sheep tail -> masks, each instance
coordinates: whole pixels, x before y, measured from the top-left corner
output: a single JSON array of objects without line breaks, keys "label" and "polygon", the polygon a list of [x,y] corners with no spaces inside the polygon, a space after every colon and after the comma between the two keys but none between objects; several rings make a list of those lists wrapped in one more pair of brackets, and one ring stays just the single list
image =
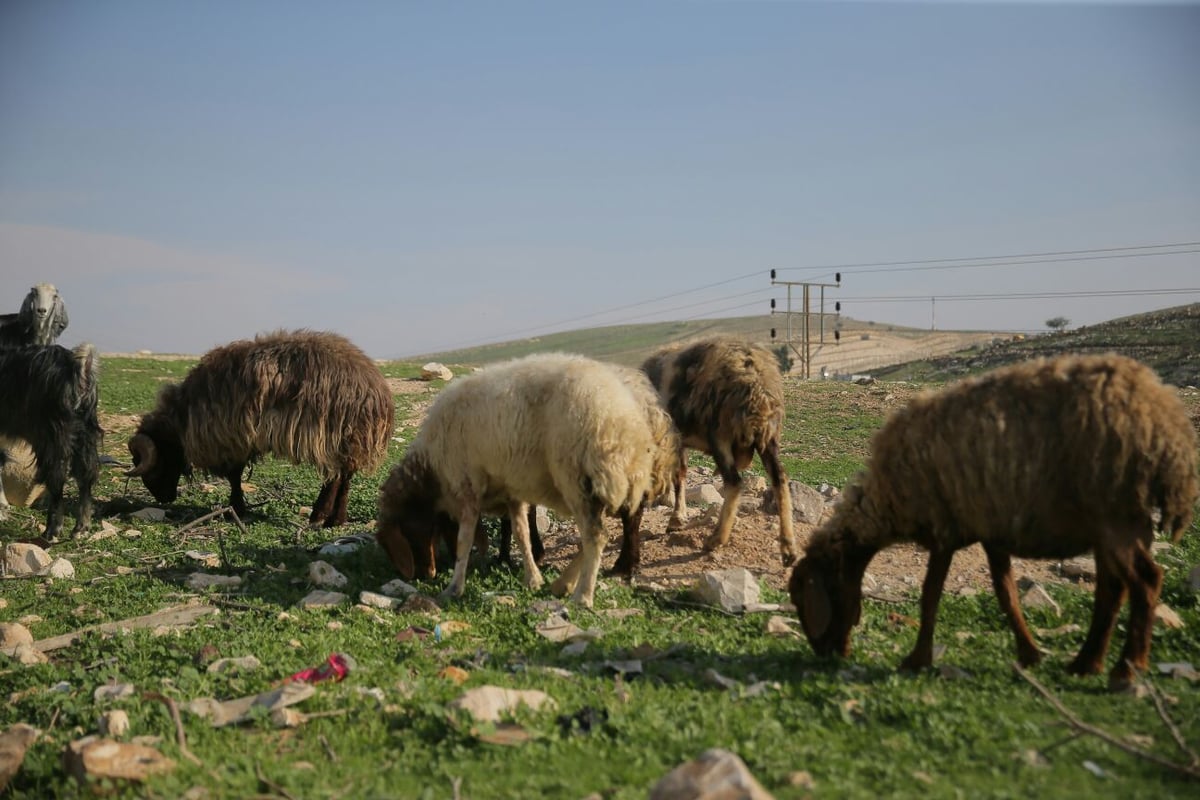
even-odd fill
[{"label": "sheep tail", "polygon": [[93,345],[85,342],[75,347],[72,352],[76,363],[76,379],[77,405],[95,407],[98,399],[98,386],[99,358]]}]

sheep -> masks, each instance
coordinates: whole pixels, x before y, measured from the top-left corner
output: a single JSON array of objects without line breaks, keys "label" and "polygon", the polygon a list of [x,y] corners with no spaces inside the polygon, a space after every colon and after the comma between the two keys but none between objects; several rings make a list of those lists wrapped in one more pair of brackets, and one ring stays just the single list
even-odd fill
[{"label": "sheep", "polygon": [[544,582],[532,556],[527,519],[528,504],[541,504],[574,517],[580,526],[582,551],[552,587],[557,594],[572,591],[573,602],[591,607],[603,544],[602,513],[619,515],[625,523],[639,511],[650,493],[656,442],[643,407],[611,367],[581,356],[544,353],[498,364],[454,381],[439,394],[401,463],[393,469],[380,490],[377,536],[401,574],[413,575],[414,555],[448,527],[457,524],[456,560],[453,577],[443,596],[450,598],[462,596],[466,567],[480,515],[507,513],[524,558],[524,585],[538,589]]},{"label": "sheep", "polygon": [[921,622],[916,644],[901,665],[914,670],[930,666],[937,606],[954,551],[979,541],[987,556],[995,594],[1015,636],[1018,662],[1029,667],[1042,658],[1021,615],[1009,558],[1065,558],[1093,550],[1098,574],[1090,631],[1068,671],[1080,675],[1100,673],[1120,604],[1128,593],[1131,611],[1124,650],[1109,676],[1109,687],[1122,690],[1147,665],[1153,617],[1163,574],[1150,554],[1156,514],[1162,530],[1177,541],[1188,526],[1198,494],[1196,437],[1180,399],[1149,368],[1129,358],[1112,355],[1041,359],[1003,368],[918,397],[891,418],[874,436],[866,470],[851,481],[832,517],[815,532],[789,580],[789,591],[815,653],[849,655],[849,633],[860,617],[863,573],[875,553],[892,543],[910,541],[930,550],[921,598]]},{"label": "sheep", "polygon": [[[403,532],[396,526],[377,533],[377,540],[397,570],[408,581],[415,577],[428,578],[435,577],[439,563],[437,549],[438,539],[444,544],[446,552],[455,557],[457,547],[457,523],[443,515],[438,518],[437,530],[413,530],[407,527]],[[536,505],[529,505],[527,512],[527,521],[534,564],[542,566],[545,550],[537,526]],[[499,552],[496,562],[507,567],[511,567],[512,524],[509,518],[505,513],[501,518]],[[474,547],[481,555],[486,554],[488,547],[487,533],[481,520],[477,523],[474,543]]]},{"label": "sheep", "polygon": [[65,305],[55,286],[48,283],[40,283],[33,286],[24,299],[18,313],[0,315],[0,346],[16,346],[30,344],[48,345],[55,343],[69,322]]},{"label": "sheep", "polygon": [[[726,337],[714,337],[683,346],[675,345],[656,351],[641,366],[660,395],[682,438],[682,447],[698,449],[712,456],[723,481],[723,502],[714,532],[704,540],[704,551],[711,551],[729,542],[741,488],[740,471],[747,467],[757,452],[779,502],[779,542],[783,566],[790,566],[796,559],[789,480],[780,460],[779,449],[785,411],[782,378],[776,358],[765,347]],[[686,460],[681,448],[675,486],[675,507],[667,530],[682,529],[687,508],[683,485],[686,475]]]},{"label": "sheep", "polygon": [[4,436],[0,438],[0,518],[1,520],[10,504],[16,506],[30,506],[44,493],[44,486],[36,482],[37,463],[29,443],[22,439]]},{"label": "sheep", "polygon": [[346,523],[349,485],[356,470],[373,471],[384,458],[393,428],[394,406],[389,386],[376,365],[356,346],[335,332],[278,331],[224,345],[207,352],[181,382],[161,388],[155,409],[144,416],[128,445],[135,466],[125,474],[139,477],[158,502],[175,501],[180,477],[196,467],[228,480],[231,487],[230,505],[239,516],[248,512],[240,479],[245,467],[267,453],[317,467],[324,481],[310,515],[310,525],[332,527]]},{"label": "sheep", "polygon": [[92,491],[99,474],[99,444],[102,433],[98,420],[98,383],[99,360],[93,345],[84,343],[72,351],[57,345],[30,345],[13,348],[0,348],[0,437],[28,441],[36,460],[35,483],[44,485],[47,497],[47,519],[44,537],[53,541],[61,532],[64,513],[64,488],[68,471],[79,487],[79,504],[72,536],[88,528],[92,517]]}]

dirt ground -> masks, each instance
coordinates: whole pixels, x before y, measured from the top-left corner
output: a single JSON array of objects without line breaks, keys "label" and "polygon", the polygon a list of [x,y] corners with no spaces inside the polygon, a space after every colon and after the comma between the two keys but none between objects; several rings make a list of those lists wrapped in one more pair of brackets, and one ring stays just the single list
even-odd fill
[{"label": "dirt ground", "polygon": [[[661,505],[647,511],[643,517],[641,563],[634,580],[638,583],[653,583],[672,589],[691,585],[705,572],[741,567],[748,569],[768,586],[785,591],[790,571],[782,566],[778,541],[778,515],[761,513],[762,496],[744,493],[729,544],[709,554],[702,551],[703,540],[714,528],[718,506],[700,507],[690,503],[687,525],[683,531],[665,533],[671,508]],[[898,544],[879,553],[868,567],[867,593],[877,598],[899,600],[920,589],[927,561],[926,551],[914,546]],[[947,593],[991,592],[991,580],[982,548],[978,544],[956,553],[946,586]],[[571,521],[553,522],[543,538],[546,549],[545,566],[562,569],[579,549],[578,531]],[[1075,585],[1087,585],[1061,575],[1058,561],[1013,559],[1014,575],[1019,581],[1023,576],[1040,583],[1066,582]],[[606,523],[610,536],[603,560],[604,569],[612,566],[620,550],[621,536],[619,521],[610,520]],[[797,522],[793,525],[799,550],[803,550],[815,526]],[[688,473],[689,487],[713,480],[693,468]]]}]

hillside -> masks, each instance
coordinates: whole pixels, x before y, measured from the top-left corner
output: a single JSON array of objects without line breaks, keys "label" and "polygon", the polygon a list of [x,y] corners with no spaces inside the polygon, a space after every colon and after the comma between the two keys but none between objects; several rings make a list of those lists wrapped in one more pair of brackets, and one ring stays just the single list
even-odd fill
[{"label": "hillside", "polygon": [[[667,344],[720,334],[740,336],[774,348],[782,344],[786,335],[786,318],[782,315],[755,316],[611,326],[576,330],[477,347],[417,355],[412,360],[478,365],[539,352],[573,352],[604,360],[637,366],[654,350]],[[820,326],[813,322],[811,334],[814,378],[824,366],[831,374],[867,371],[883,365],[943,355],[994,339],[998,334],[979,332],[956,332],[930,331],[862,321],[843,317],[841,343],[834,343],[832,318],[826,318],[825,343],[820,345]],[[777,338],[772,342],[769,330],[776,328]],[[798,354],[793,353],[796,370],[800,367]],[[799,334],[794,327],[793,336],[798,347]],[[798,325],[798,317],[793,315],[793,325]]]},{"label": "hillside", "polygon": [[1113,351],[1141,360],[1156,370],[1164,381],[1179,386],[1200,386],[1200,302],[1121,318],[1064,332],[1029,337],[1022,341],[1005,340],[940,357],[920,360],[912,359],[875,371],[875,377],[924,381],[944,381],[1030,358],[1068,353],[1099,353]]}]

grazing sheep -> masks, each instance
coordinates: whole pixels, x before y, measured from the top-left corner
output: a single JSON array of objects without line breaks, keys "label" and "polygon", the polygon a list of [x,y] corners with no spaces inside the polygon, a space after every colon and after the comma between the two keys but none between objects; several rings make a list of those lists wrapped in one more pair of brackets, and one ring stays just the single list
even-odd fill
[{"label": "grazing sheep", "polygon": [[[397,570],[406,580],[435,577],[442,560],[438,558],[437,546],[439,539],[452,559],[456,556],[458,528],[455,521],[444,515],[438,515],[436,530],[406,528],[403,532],[396,526],[377,532],[377,540]],[[534,563],[541,567],[545,550],[537,526],[536,505],[529,505],[527,513],[527,520]],[[498,563],[511,568],[512,524],[507,514],[502,514],[501,521]],[[480,555],[486,554],[488,547],[487,533],[481,518],[476,528],[474,546]]]},{"label": "grazing sheep", "polygon": [[1154,612],[1163,574],[1150,555],[1156,514],[1163,531],[1178,540],[1189,523],[1198,494],[1196,437],[1180,399],[1149,368],[1123,356],[1107,355],[1038,360],[1000,369],[917,398],[890,419],[874,437],[868,467],[848,486],[832,518],[816,531],[790,579],[789,590],[810,643],[819,655],[850,653],[849,633],[860,617],[863,573],[877,551],[896,542],[916,542],[931,553],[921,596],[921,623],[916,645],[901,666],[914,669],[930,666],[937,606],[954,551],[980,541],[987,555],[995,593],[1016,637],[1017,659],[1026,666],[1038,663],[1041,655],[1027,629],[1017,597],[1009,558],[1064,558],[1094,551],[1097,575],[1093,618],[1085,642],[1068,670],[1076,675],[1100,673],[1119,607],[1127,594],[1131,609],[1125,646],[1109,677],[1110,687],[1124,688],[1147,663]]},{"label": "grazing sheep", "polygon": [[459,597],[464,588],[466,565],[481,514],[507,513],[524,558],[524,584],[539,589],[543,580],[531,552],[527,516],[529,504],[544,505],[575,518],[581,530],[581,554],[555,583],[555,591],[573,591],[575,602],[591,607],[604,541],[602,513],[620,515],[624,523],[642,506],[651,490],[655,443],[645,410],[610,366],[579,356],[548,354],[512,360],[456,380],[439,394],[405,456],[381,487],[377,535],[402,576],[414,574],[414,550],[423,550],[449,525],[457,524],[456,565],[446,596]]},{"label": "grazing sheep", "polygon": [[331,332],[298,331],[263,334],[252,340],[240,340],[209,351],[181,382],[162,387],[155,410],[145,415],[128,445],[135,467],[126,474],[139,477],[159,502],[175,501],[180,477],[196,467],[229,480],[231,487],[230,505],[241,516],[247,511],[241,480],[244,468],[266,453],[317,467],[325,481],[310,514],[310,524],[330,527],[346,523],[349,485],[356,470],[372,471],[383,460],[393,427],[394,407],[391,392],[377,366],[347,339]]},{"label": "grazing sheep", "polygon": [[0,437],[24,440],[30,444],[36,463],[34,482],[44,486],[47,496],[47,520],[44,537],[53,541],[62,529],[65,481],[69,472],[79,487],[79,505],[73,536],[89,527],[92,514],[92,490],[99,474],[99,442],[102,434],[98,419],[98,358],[92,344],[82,344],[71,351],[58,345],[0,348]]},{"label": "grazing sheep", "polygon": [[32,287],[24,299],[18,313],[0,315],[0,346],[17,346],[31,344],[49,345],[55,343],[69,322],[66,308],[55,286],[48,283],[39,283]]},{"label": "grazing sheep", "polygon": [[[775,356],[761,346],[728,338],[719,337],[695,342],[685,347],[672,346],[652,354],[641,367],[657,389],[682,438],[683,447],[697,449],[712,456],[723,481],[724,499],[715,530],[704,542],[704,550],[711,551],[729,542],[741,488],[741,473],[758,453],[779,503],[781,559],[786,567],[796,558],[789,482],[779,457],[779,443],[785,414],[781,373]],[[675,487],[675,508],[667,530],[682,529],[687,507],[684,492],[686,460],[681,449]]]}]

